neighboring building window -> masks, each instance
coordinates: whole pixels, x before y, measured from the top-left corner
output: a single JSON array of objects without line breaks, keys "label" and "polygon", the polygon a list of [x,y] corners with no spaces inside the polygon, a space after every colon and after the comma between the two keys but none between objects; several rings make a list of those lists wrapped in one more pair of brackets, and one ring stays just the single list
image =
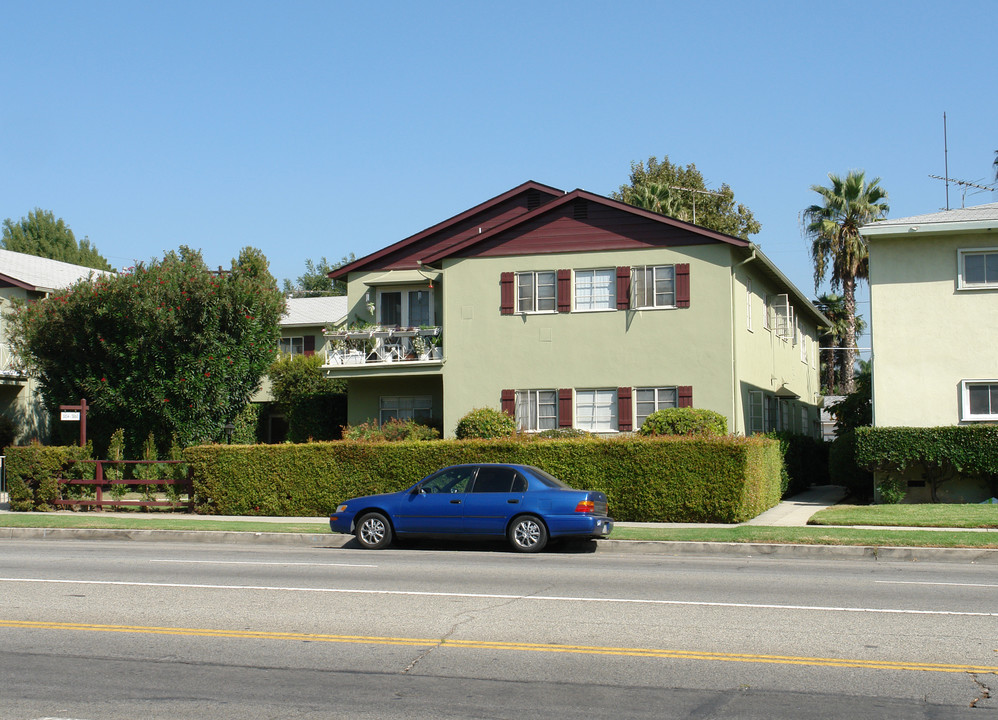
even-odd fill
[{"label": "neighboring building window", "polygon": [[589,389],[587,390],[576,390],[576,427],[592,432],[618,431],[617,412],[617,390],[603,390]]},{"label": "neighboring building window", "polygon": [[655,266],[633,267],[632,272],[632,308],[651,308],[676,307],[675,278],[675,266],[667,266]]},{"label": "neighboring building window", "polygon": [[752,290],[752,283],[751,279],[746,279],[746,315],[747,329],[753,332],[752,298],[753,295]]},{"label": "neighboring building window", "polygon": [[962,397],[962,420],[989,421],[998,421],[998,380],[961,381]]},{"label": "neighboring building window", "polygon": [[605,310],[615,309],[616,304],[614,291],[616,283],[615,269],[598,269],[596,270],[587,270],[575,271],[575,307],[576,311]]},{"label": "neighboring building window", "polygon": [[545,272],[529,272],[516,274],[517,291],[517,308],[520,313],[541,312],[556,312],[556,273],[552,271]]},{"label": "neighboring building window", "polygon": [[526,431],[537,431],[558,428],[558,395],[556,390],[522,390],[516,392],[515,418],[520,429]]},{"label": "neighboring building window", "polygon": [[676,387],[663,387],[661,388],[639,388],[635,389],[636,405],[636,427],[640,428],[648,416],[659,409],[678,407],[678,395]]},{"label": "neighboring building window", "polygon": [[981,288],[998,288],[998,249],[990,249],[982,251],[969,251],[963,250],[959,251],[960,257],[960,287],[968,289]]},{"label": "neighboring building window", "polygon": [[391,419],[408,420],[430,419],[432,410],[432,396],[381,396],[380,401],[380,423],[383,424]]},{"label": "neighboring building window", "polygon": [[279,350],[282,354],[291,355],[304,355],[304,337],[284,337],[279,339]]}]

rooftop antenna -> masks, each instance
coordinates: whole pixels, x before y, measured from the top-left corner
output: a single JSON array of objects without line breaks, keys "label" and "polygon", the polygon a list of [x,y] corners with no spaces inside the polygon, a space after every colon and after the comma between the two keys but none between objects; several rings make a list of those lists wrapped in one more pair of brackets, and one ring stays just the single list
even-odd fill
[{"label": "rooftop antenna", "polygon": [[930,174],[929,177],[936,179],[945,180],[947,183],[947,210],[949,210],[948,195],[948,185],[950,181],[962,188],[962,196],[961,207],[965,207],[966,188],[975,188],[986,191],[993,191],[995,187],[986,186],[971,182]]},{"label": "rooftop antenna", "polygon": [[717,196],[723,196],[723,193],[705,190],[701,190],[696,188],[691,188],[675,186],[668,186],[670,189],[688,191],[694,193],[693,198],[693,213],[692,224],[696,225],[696,194],[712,195]]}]

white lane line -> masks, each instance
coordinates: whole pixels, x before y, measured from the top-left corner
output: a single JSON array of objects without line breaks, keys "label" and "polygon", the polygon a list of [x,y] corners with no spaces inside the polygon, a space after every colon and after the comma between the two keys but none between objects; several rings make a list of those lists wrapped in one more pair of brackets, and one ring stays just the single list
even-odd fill
[{"label": "white lane line", "polygon": [[20,578],[0,578],[0,582],[25,583],[95,585],[192,589],[289,592],[424,597],[486,599],[561,602],[596,603],[673,606],[712,607],[751,609],[861,613],[907,615],[991,617],[998,617],[998,612],[982,612],[927,610],[896,608],[873,608],[793,605],[642,599],[500,594],[348,589],[268,586],[161,583],[126,581],[107,581],[60,579]]},{"label": "white lane line", "polygon": [[993,588],[998,588],[998,584],[961,583],[951,582],[927,581],[881,581],[874,581],[880,584],[917,585],[964,587]]},{"label": "white lane line", "polygon": [[148,562],[157,563],[205,564],[228,565],[294,566],[340,567],[375,568],[378,565],[366,564],[326,563],[298,562],[278,562],[246,561],[217,561],[195,560],[151,559]]}]

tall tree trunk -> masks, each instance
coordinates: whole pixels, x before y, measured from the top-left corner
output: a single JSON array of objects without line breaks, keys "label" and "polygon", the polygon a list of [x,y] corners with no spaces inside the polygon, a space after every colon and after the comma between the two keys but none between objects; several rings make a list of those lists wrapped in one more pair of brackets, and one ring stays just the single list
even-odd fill
[{"label": "tall tree trunk", "polygon": [[842,280],[844,310],[847,321],[843,341],[845,361],[842,378],[843,392],[848,395],[854,391],[854,379],[856,336],[855,330],[856,326],[855,278],[847,277]]},{"label": "tall tree trunk", "polygon": [[831,395],[835,394],[835,352],[834,348],[836,344],[830,336],[826,336],[820,340],[820,364],[822,380],[822,390],[824,394]]}]

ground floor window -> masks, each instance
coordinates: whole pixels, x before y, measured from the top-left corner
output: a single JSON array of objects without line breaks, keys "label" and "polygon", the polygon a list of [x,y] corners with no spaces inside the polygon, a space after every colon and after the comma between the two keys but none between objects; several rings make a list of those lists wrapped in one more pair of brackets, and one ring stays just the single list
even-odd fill
[{"label": "ground floor window", "polygon": [[428,395],[420,396],[381,396],[380,401],[380,423],[383,424],[391,419],[408,420],[421,420],[431,418],[432,410],[432,397]]},{"label": "ground floor window", "polygon": [[282,354],[291,355],[300,355],[304,354],[304,338],[299,336],[300,337],[284,337],[279,339],[279,350]]},{"label": "ground floor window", "polygon": [[583,389],[576,391],[576,427],[590,432],[618,431],[617,394],[616,389]]},{"label": "ground floor window", "polygon": [[648,416],[654,412],[661,409],[678,407],[678,395],[676,387],[663,387],[659,388],[635,388],[636,414],[636,429],[640,428]]},{"label": "ground floor window", "polygon": [[961,381],[962,397],[962,407],[961,420],[967,420],[994,421],[998,420],[998,380]]},{"label": "ground floor window", "polygon": [[525,431],[537,431],[558,428],[558,396],[556,390],[522,390],[516,392],[515,418],[519,428]]}]

